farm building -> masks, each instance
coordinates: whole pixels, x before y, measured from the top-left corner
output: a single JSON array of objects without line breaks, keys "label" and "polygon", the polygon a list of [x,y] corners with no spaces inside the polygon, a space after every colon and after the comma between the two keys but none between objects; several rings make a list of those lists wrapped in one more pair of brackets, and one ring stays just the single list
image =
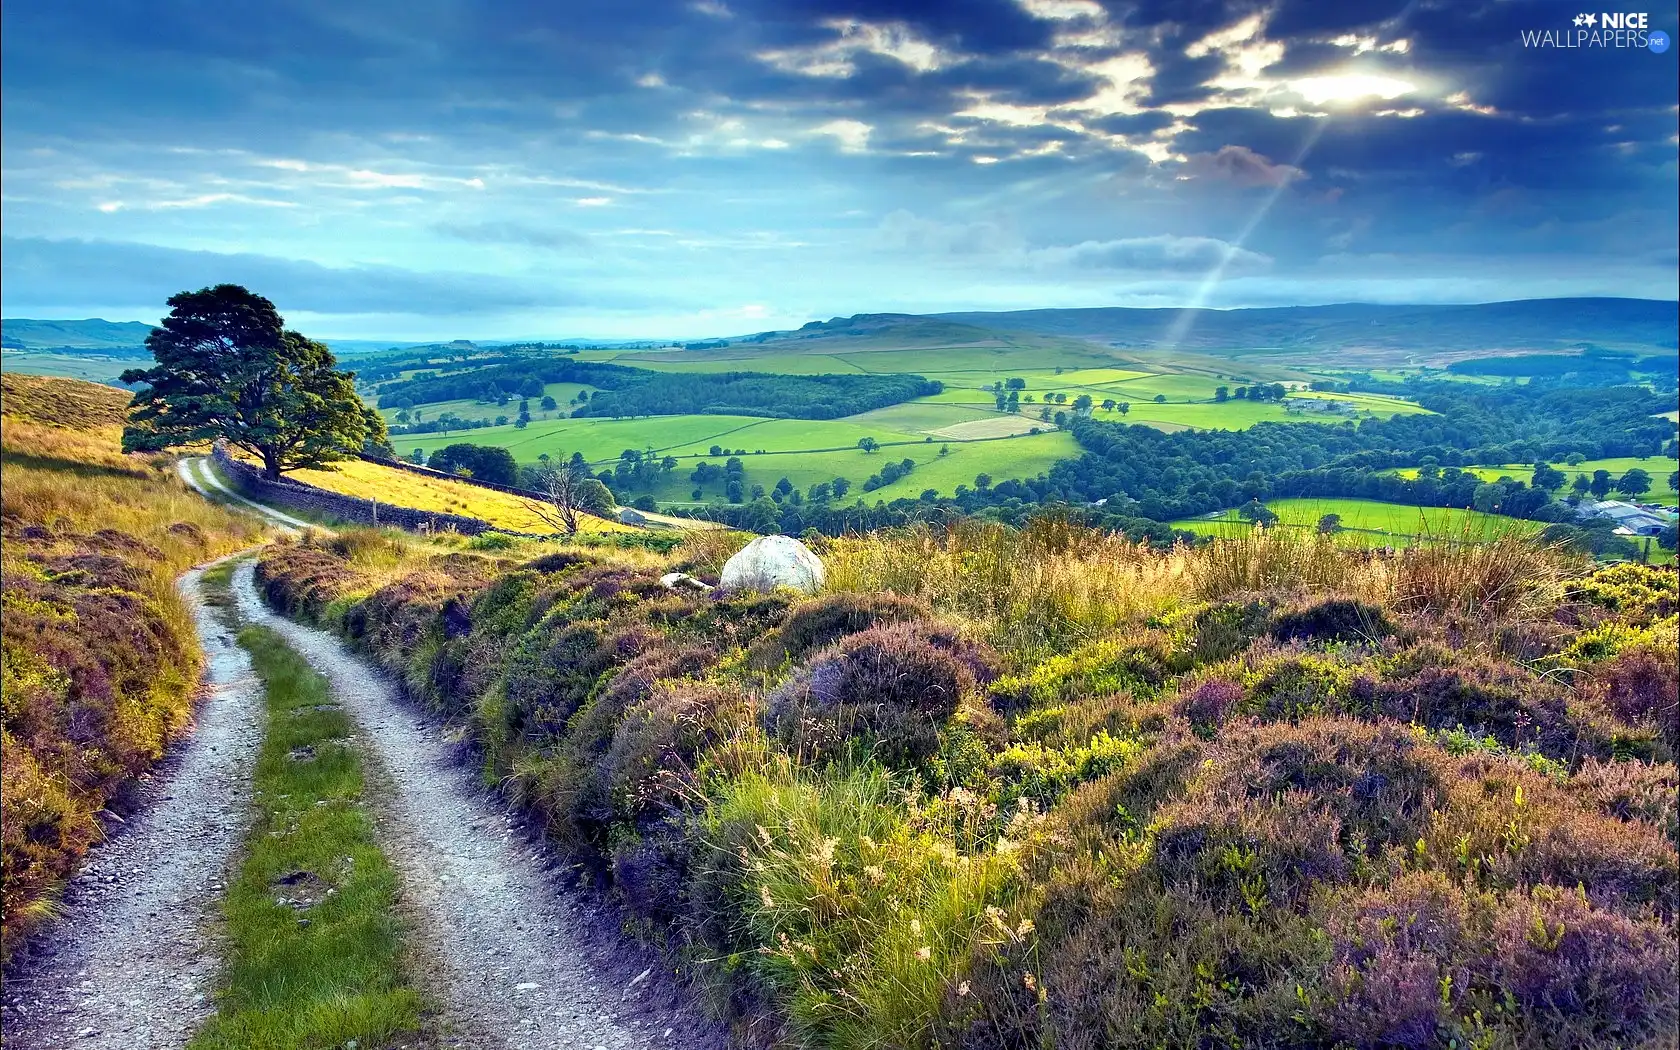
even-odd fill
[{"label": "farm building", "polygon": [[1582,518],[1609,518],[1617,523],[1618,531],[1624,530],[1631,535],[1655,536],[1670,522],[1670,516],[1621,501],[1583,502],[1578,509],[1578,515]]}]

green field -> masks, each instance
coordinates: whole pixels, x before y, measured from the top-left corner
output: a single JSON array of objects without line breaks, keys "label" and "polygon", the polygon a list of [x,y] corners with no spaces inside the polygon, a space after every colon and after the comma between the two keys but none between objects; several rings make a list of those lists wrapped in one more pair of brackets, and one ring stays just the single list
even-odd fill
[{"label": "green field", "polygon": [[534,421],[522,430],[511,424],[452,433],[397,436],[391,441],[405,457],[416,447],[427,454],[450,443],[463,442],[508,448],[520,462],[535,462],[541,454],[564,459],[580,451],[591,464],[606,464],[616,461],[624,449],[652,450],[662,455],[704,456],[714,442],[729,449],[797,451],[855,447],[862,437],[872,437],[882,443],[921,443],[926,435],[877,426],[862,426],[844,421],[789,420],[727,415],[686,415],[632,419],[576,418]]},{"label": "green field", "polygon": [[[1680,494],[1669,483],[1669,476],[1680,466],[1676,460],[1658,456],[1644,458],[1626,457],[1588,460],[1574,466],[1563,463],[1551,464],[1568,476],[1562,495],[1568,495],[1575,476],[1584,475],[1590,479],[1594,471],[1602,469],[1610,472],[1612,480],[1620,478],[1628,469],[1641,468],[1651,474],[1652,488],[1639,499],[1649,502],[1660,502],[1675,506],[1680,500]],[[1508,464],[1504,465],[1481,465],[1459,468],[1485,481],[1495,481],[1505,476],[1529,484],[1533,473],[1533,464]],[[1392,473],[1411,480],[1417,477],[1418,468],[1396,468]],[[1612,491],[1611,498],[1625,498]]]},{"label": "green field", "polygon": [[[1070,413],[1079,395],[1132,403],[1129,416],[1096,410],[1096,418],[1173,430],[1188,428],[1239,430],[1264,421],[1334,423],[1361,415],[1424,411],[1407,401],[1370,395],[1325,395],[1356,407],[1349,413],[1292,412],[1275,403],[1212,400],[1217,386],[1235,388],[1260,379],[1299,382],[1303,376],[1256,367],[1221,373],[1228,363],[1153,353],[1144,358],[1075,340],[976,332],[966,327],[929,323],[892,337],[867,331],[700,351],[584,351],[577,358],[662,371],[708,373],[735,371],[781,374],[914,373],[943,383],[941,394],[832,421],[696,415],[617,420],[563,417],[578,387],[553,384],[548,391],[562,406],[552,419],[536,411],[529,427],[500,426],[443,434],[394,436],[393,444],[404,458],[459,442],[506,447],[521,463],[581,453],[596,470],[613,466],[626,448],[679,460],[651,489],[656,499],[679,504],[693,502],[692,469],[718,444],[726,457],[744,449],[745,485],[772,488],[782,476],[802,489],[840,476],[853,483],[852,495],[870,500],[915,497],[930,488],[947,495],[984,472],[997,481],[1033,476],[1081,452],[1071,436],[1039,417],[1044,410]],[[515,413],[518,409],[463,401],[419,406],[425,420],[449,411],[468,419]],[[866,495],[861,484],[883,464],[909,458],[917,464],[911,475]],[[994,384],[1022,380],[1020,412],[996,411]],[[855,447],[864,436],[882,443],[881,452],[870,457]],[[722,483],[710,481],[702,490],[702,502],[722,497]],[[1062,403],[1045,400],[1052,393],[1066,396]]]},{"label": "green field", "polygon": [[[1282,526],[1315,527],[1325,514],[1340,514],[1343,529],[1362,532],[1376,541],[1423,539],[1488,539],[1506,532],[1537,533],[1545,526],[1539,523],[1456,508],[1419,507],[1364,499],[1277,499],[1264,504],[1277,515]],[[1206,535],[1224,535],[1251,527],[1234,509],[1213,517],[1175,520],[1171,525]]]},{"label": "green field", "polygon": [[[1306,410],[1292,412],[1281,403],[1232,400],[1222,403],[1204,402],[1188,403],[1174,402],[1132,401],[1130,413],[1098,408],[1093,415],[1100,420],[1150,425],[1161,424],[1202,429],[1242,430],[1262,422],[1338,423],[1366,414],[1384,417],[1400,414],[1419,414],[1427,411],[1414,404],[1397,399],[1354,400],[1355,412],[1335,413]],[[1346,400],[1340,397],[1325,400]]]}]

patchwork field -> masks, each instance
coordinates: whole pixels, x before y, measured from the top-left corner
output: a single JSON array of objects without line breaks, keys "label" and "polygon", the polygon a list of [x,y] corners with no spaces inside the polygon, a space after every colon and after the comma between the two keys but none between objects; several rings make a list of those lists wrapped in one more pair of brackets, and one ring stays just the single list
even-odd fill
[{"label": "patchwork field", "polygon": [[[1462,539],[1487,540],[1509,533],[1534,534],[1544,527],[1539,523],[1456,508],[1429,508],[1360,499],[1277,499],[1264,504],[1279,517],[1279,525],[1295,527],[1316,527],[1324,514],[1340,514],[1343,530],[1362,532],[1380,546],[1392,540]],[[1229,535],[1252,527],[1232,509],[1212,518],[1185,519],[1173,522],[1173,526],[1206,535]]]}]

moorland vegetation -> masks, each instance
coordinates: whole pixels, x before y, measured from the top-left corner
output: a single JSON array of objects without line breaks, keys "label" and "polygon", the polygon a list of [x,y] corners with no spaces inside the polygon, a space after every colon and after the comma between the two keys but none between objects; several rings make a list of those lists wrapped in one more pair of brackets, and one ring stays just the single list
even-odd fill
[{"label": "moorland vegetation", "polygon": [[54,909],[57,889],[91,843],[99,840],[109,809],[124,809],[126,789],[151,767],[190,720],[201,660],[190,616],[175,590],[175,577],[194,564],[258,542],[264,531],[250,519],[206,502],[185,488],[168,457],[122,454],[121,437],[129,395],[121,390],[73,380],[12,375],[0,375],[0,461],[5,471],[0,520],[4,590],[0,596],[4,710],[0,780],[0,859],[4,890],[3,949],[8,956]]},{"label": "moorland vegetation", "polygon": [[711,578],[742,536],[691,534],[671,554],[513,544],[492,552],[359,530],[270,547],[256,570],[265,597],[284,612],[338,631],[402,682],[412,702],[461,723],[477,747],[485,778],[538,817],[580,876],[622,904],[630,928],[669,951],[744,1031],[799,1047],[1152,1047],[1164,1045],[1554,1048],[1672,1045],[1677,1025],[1677,681],[1675,572],[1633,564],[1608,568],[1516,536],[1373,557],[1318,533],[1263,529],[1193,549],[1156,550],[1063,518],[1038,516],[1019,529],[982,521],[911,527],[819,543],[830,583],[820,596],[673,593],[658,582],[672,568]]}]

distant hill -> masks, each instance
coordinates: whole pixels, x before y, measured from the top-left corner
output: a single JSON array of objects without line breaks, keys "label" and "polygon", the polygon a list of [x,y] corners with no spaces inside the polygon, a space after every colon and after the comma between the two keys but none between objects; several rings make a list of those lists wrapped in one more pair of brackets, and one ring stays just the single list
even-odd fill
[{"label": "distant hill", "polygon": [[0,320],[0,345],[8,349],[96,350],[111,353],[128,349],[142,355],[145,340],[154,326],[139,322],[111,322],[101,319],[69,320],[45,320],[15,318]]},{"label": "distant hill", "polygon": [[1468,355],[1499,351],[1569,351],[1591,346],[1675,352],[1680,305],[1672,301],[1613,298],[1560,298],[1459,305],[1397,305],[1353,303],[1316,306],[1215,310],[1106,308],[942,313],[932,318],[1001,331],[1018,331],[1085,339],[1134,350],[1185,350],[1234,356],[1275,355],[1298,360],[1332,351],[1365,351],[1374,359],[1412,358],[1417,363],[1440,363]]}]

